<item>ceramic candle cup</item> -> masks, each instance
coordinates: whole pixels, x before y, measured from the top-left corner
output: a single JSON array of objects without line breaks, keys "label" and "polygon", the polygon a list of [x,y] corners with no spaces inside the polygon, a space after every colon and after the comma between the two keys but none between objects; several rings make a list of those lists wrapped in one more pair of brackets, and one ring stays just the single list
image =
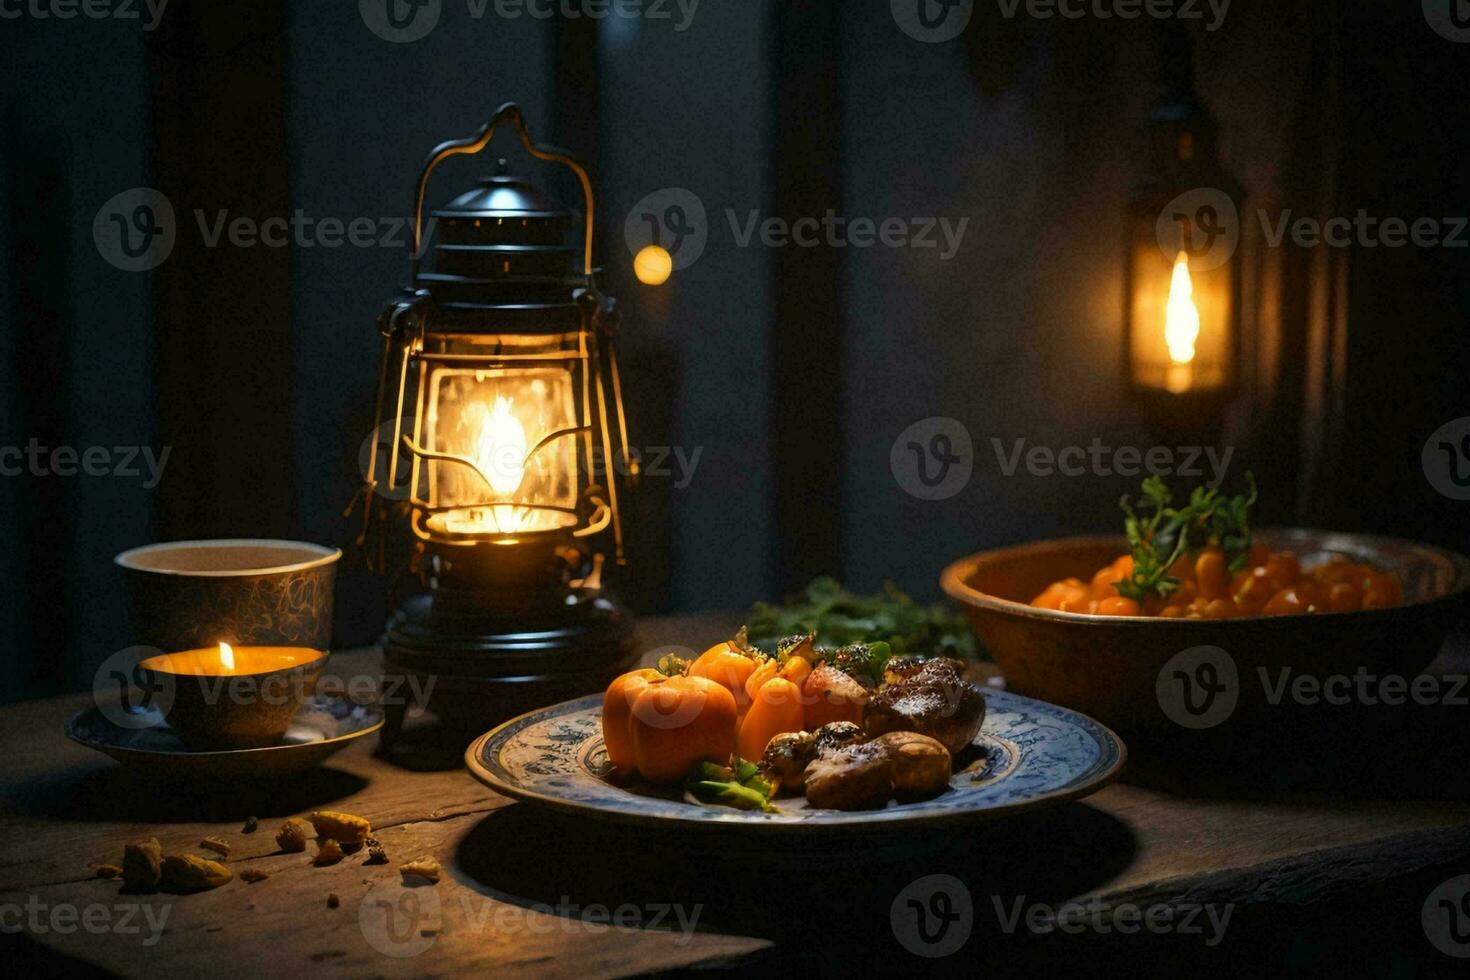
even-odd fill
[{"label": "ceramic candle cup", "polygon": [[326,650],[330,644],[336,563],[341,557],[340,549],[293,541],[233,539],[171,542],[145,546],[121,553],[114,560],[123,569],[132,602],[134,644],[166,652],[213,648],[221,641],[241,646],[292,646]]},{"label": "ceramic candle cup", "polygon": [[327,656],[323,651],[302,647],[238,647],[222,646],[157,655],[139,662],[140,677],[168,723],[190,750],[205,751],[260,748],[280,743],[299,707],[311,699]]},{"label": "ceramic candle cup", "polygon": [[[144,686],[143,700],[157,706],[191,748],[270,744],[281,737],[299,703],[309,697],[331,639],[335,573],[341,550],[314,544],[283,540],[229,539],[161,543],[133,549],[116,556],[132,600],[132,645],[141,649],[134,681]],[[218,646],[223,641],[241,652],[234,676],[220,676]],[[250,648],[276,648],[285,659],[273,659],[270,653],[242,652]],[[282,687],[288,692],[284,703],[272,704]],[[270,698],[249,694],[252,686]]]}]

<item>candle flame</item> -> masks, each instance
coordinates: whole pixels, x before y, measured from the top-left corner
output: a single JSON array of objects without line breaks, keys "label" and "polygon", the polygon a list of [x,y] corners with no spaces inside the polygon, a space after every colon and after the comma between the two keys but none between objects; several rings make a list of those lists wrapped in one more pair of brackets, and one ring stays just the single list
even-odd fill
[{"label": "candle flame", "polygon": [[1166,311],[1165,338],[1169,351],[1171,361],[1178,365],[1190,364],[1196,357],[1196,344],[1200,331],[1200,314],[1192,297],[1193,289],[1186,252],[1180,250],[1174,264]]},{"label": "candle flame", "polygon": [[226,671],[233,672],[237,669],[234,656],[234,652],[230,644],[223,642],[219,642],[219,653],[221,664]]}]

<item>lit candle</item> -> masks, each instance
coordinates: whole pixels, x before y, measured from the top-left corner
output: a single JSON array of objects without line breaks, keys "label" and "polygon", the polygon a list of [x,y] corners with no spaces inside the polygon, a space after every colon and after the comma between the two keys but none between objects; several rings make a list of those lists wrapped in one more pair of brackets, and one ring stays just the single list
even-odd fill
[{"label": "lit candle", "polygon": [[253,646],[236,647],[221,641],[217,647],[197,649],[165,654],[146,659],[140,664],[141,668],[182,676],[247,676],[271,673],[309,664],[325,656],[322,652],[313,648]]}]

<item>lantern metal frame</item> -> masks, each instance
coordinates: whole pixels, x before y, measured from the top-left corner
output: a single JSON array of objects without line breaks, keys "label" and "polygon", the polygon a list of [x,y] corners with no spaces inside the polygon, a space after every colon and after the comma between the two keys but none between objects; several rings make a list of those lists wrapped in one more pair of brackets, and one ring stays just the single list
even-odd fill
[{"label": "lantern metal frame", "polygon": [[[635,485],[639,471],[630,453],[615,339],[621,322],[617,302],[600,290],[593,258],[596,201],[588,170],[567,151],[534,141],[520,107],[507,102],[471,136],[442,143],[429,152],[414,188],[409,282],[378,317],[381,346],[373,432],[360,499],[364,512],[358,537],[371,567],[389,572],[388,542],[398,528],[414,547],[406,567],[428,588],[394,603],[384,639],[385,676],[433,677],[429,708],[455,732],[475,729],[552,701],[598,689],[632,660],[632,617],[608,587],[606,557],[619,569],[626,567],[620,492]],[[523,453],[522,468],[565,439],[575,439],[568,497],[513,499],[532,491],[519,488],[504,500],[478,461],[446,447],[428,427],[440,379],[462,367],[472,383],[525,374],[539,366],[555,368],[569,408]],[[582,248],[573,260],[564,236],[578,214],[561,209],[532,186],[498,174],[440,211],[434,272],[422,268],[430,236],[424,210],[431,174],[449,158],[480,154],[506,126],[532,158],[571,169],[583,193]],[[446,520],[456,512],[482,507],[524,507],[548,527],[456,530]],[[441,467],[464,469],[491,491],[482,505],[441,497],[437,482]],[[398,740],[405,706],[390,707],[382,740],[386,751]],[[514,206],[503,212],[491,203],[509,186]]]},{"label": "lantern metal frame", "polygon": [[[1127,207],[1124,245],[1122,374],[1131,394],[1164,415],[1187,416],[1197,422],[1212,419],[1238,392],[1242,351],[1242,288],[1239,217],[1246,194],[1244,186],[1222,166],[1218,154],[1218,126],[1195,87],[1194,44],[1187,30],[1176,24],[1162,28],[1159,39],[1161,96],[1148,115],[1143,132],[1147,145],[1147,163],[1131,191]],[[1223,290],[1217,290],[1227,304],[1223,326],[1227,351],[1225,359],[1214,364],[1222,374],[1219,381],[1174,392],[1161,385],[1142,383],[1136,374],[1140,331],[1154,327],[1136,322],[1135,297],[1141,286],[1137,255],[1144,237],[1156,243],[1155,225],[1170,203],[1203,191],[1210,199],[1227,200],[1234,211],[1236,241],[1232,254],[1217,268],[1202,272],[1191,266],[1191,274],[1198,282],[1217,283],[1220,276],[1229,277]],[[1181,246],[1194,259],[1190,242]],[[1164,259],[1161,241],[1155,245]]]},{"label": "lantern metal frame", "polygon": [[[589,538],[611,527],[617,564],[626,563],[616,470],[637,474],[628,452],[627,425],[615,341],[619,318],[615,305],[599,292],[594,264],[595,197],[588,171],[568,151],[534,142],[520,107],[508,102],[472,136],[440,143],[429,155],[418,178],[414,200],[410,288],[379,317],[382,346],[373,432],[383,431],[390,383],[396,373],[397,385],[386,485],[377,483],[380,445],[376,438],[370,443],[363,494],[369,500],[408,499],[408,524],[418,540],[448,547],[472,547],[482,544],[511,544],[532,538]],[[564,165],[575,173],[584,196],[582,271],[567,281],[583,314],[578,329],[538,327],[529,315],[519,324],[489,316],[479,322],[473,314],[461,317],[453,331],[436,328],[441,318],[431,291],[435,278],[421,270],[425,250],[424,207],[432,171],[452,157],[482,153],[502,123],[512,126],[526,152],[537,159]],[[464,508],[462,504],[442,505],[435,503],[432,474],[424,464],[434,462],[468,467],[490,481],[472,459],[425,448],[425,400],[435,364],[462,364],[493,372],[535,362],[553,362],[566,369],[581,392],[579,424],[547,434],[526,452],[527,461],[557,439],[578,436],[577,462],[582,501],[574,508],[527,500],[510,501],[517,507],[566,515],[575,519],[569,526],[526,531],[466,533],[445,531],[434,526],[435,516]],[[440,342],[473,341],[492,336],[562,338],[559,352],[466,354],[434,349]],[[411,460],[407,480],[401,483],[398,446],[408,450]],[[365,544],[371,532],[373,506],[367,506],[358,543]],[[405,408],[415,402],[413,434],[404,432]],[[535,315],[535,307],[523,304],[514,311]],[[606,483],[598,483],[599,452]]]}]

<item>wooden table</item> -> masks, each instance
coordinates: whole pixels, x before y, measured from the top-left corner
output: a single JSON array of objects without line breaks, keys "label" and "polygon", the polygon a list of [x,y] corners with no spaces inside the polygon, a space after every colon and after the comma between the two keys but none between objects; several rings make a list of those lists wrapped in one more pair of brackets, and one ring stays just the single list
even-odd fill
[{"label": "wooden table", "polygon": [[[493,795],[447,759],[404,766],[375,757],[367,739],[302,778],[205,794],[160,790],[62,737],[61,720],[88,701],[76,696],[0,708],[0,942],[5,962],[53,974],[65,969],[131,975],[445,975],[607,976],[718,967],[780,969],[830,976],[881,965],[885,972],[963,973],[1064,968],[1074,974],[1129,969],[1338,969],[1371,963],[1401,975],[1449,974],[1464,964],[1432,947],[1419,920],[1424,901],[1441,881],[1470,870],[1470,806],[1463,785],[1447,787],[1442,800],[1280,796],[1255,800],[1191,798],[1120,782],[1079,803],[977,824],[973,829],[822,841],[800,850],[763,850],[728,832],[651,836],[534,810]],[[305,854],[278,854],[272,834],[283,818],[327,807],[369,817],[393,862],[434,854],[448,872],[439,886],[404,890],[395,866],[364,866],[361,854],[332,867],[311,867]],[[123,894],[119,883],[94,878],[90,866],[118,860],[125,842],[156,835],[166,848],[196,851],[205,834],[228,838],[236,880],[217,890],[187,896]],[[941,959],[919,958],[898,941],[905,887],[936,873],[961,880],[975,913],[971,934],[959,952]],[[647,649],[673,642],[698,648],[730,633],[737,616],[713,615],[645,619],[638,640]],[[329,670],[344,678],[374,673],[376,653],[336,655]],[[1173,928],[1125,934],[1130,908],[1175,918]],[[1070,910],[1090,924],[1049,931],[1034,908]],[[271,873],[261,883],[245,884],[237,875],[248,867]],[[1018,908],[1042,927],[1005,926]],[[1221,939],[1210,926],[1210,911],[1230,917]],[[244,817],[259,816],[259,832],[241,834]],[[1198,933],[1179,928],[1192,908]]]}]

